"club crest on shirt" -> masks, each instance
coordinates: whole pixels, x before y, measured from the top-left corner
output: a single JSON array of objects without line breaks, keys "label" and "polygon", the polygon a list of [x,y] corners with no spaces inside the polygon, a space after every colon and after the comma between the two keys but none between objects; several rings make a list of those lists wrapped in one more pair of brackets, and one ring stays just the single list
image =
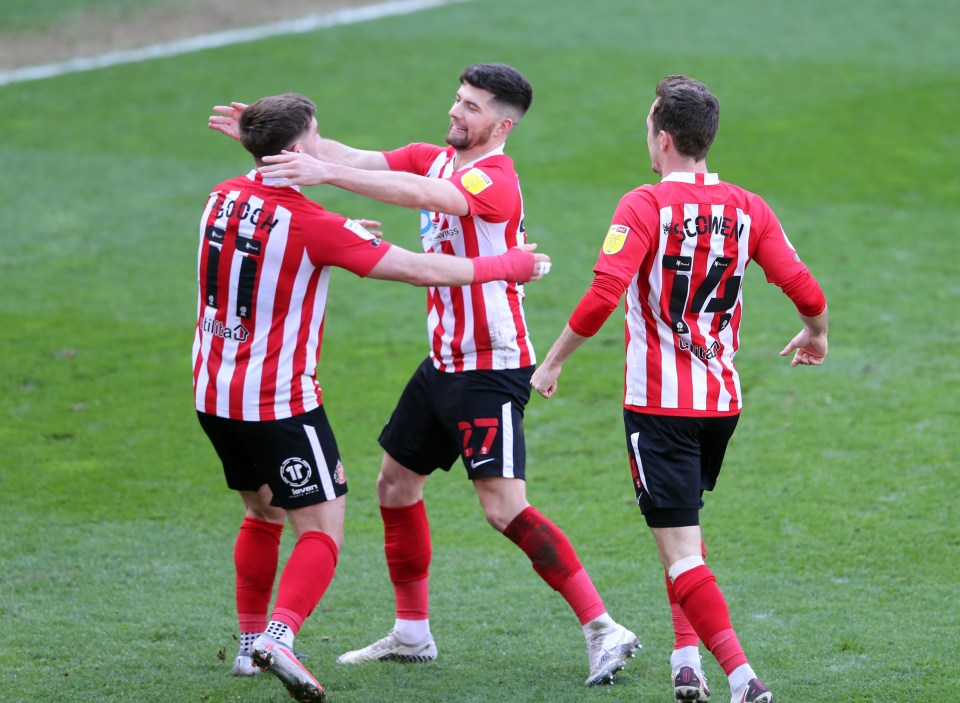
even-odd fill
[{"label": "club crest on shirt", "polygon": [[605,238],[602,249],[604,253],[609,255],[618,253],[623,247],[630,229],[629,227],[621,225],[611,225]]},{"label": "club crest on shirt", "polygon": [[478,168],[472,168],[461,177],[461,183],[466,190],[475,196],[493,184],[493,181],[490,177]]}]

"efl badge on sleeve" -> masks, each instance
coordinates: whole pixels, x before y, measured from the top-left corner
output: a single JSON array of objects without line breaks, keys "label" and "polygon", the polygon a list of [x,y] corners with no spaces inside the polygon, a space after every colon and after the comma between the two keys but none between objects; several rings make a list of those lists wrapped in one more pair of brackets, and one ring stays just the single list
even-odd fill
[{"label": "efl badge on sleeve", "polygon": [[461,177],[461,183],[466,190],[471,194],[476,195],[492,185],[492,179],[486,174],[478,168],[472,168]]},{"label": "efl badge on sleeve", "polygon": [[603,244],[602,251],[606,254],[610,255],[618,253],[623,247],[630,229],[629,227],[621,225],[611,225]]}]

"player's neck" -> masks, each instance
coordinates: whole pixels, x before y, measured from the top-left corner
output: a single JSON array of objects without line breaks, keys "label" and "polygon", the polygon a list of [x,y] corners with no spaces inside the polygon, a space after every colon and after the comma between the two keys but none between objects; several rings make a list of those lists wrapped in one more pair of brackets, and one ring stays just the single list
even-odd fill
[{"label": "player's neck", "polygon": [[677,158],[675,159],[668,159],[663,165],[661,172],[661,176],[665,178],[673,173],[709,173],[705,160],[697,160],[686,158]]},{"label": "player's neck", "polygon": [[456,150],[453,163],[454,170],[458,170],[488,154],[503,147],[505,140],[499,141],[489,141],[466,150]]}]

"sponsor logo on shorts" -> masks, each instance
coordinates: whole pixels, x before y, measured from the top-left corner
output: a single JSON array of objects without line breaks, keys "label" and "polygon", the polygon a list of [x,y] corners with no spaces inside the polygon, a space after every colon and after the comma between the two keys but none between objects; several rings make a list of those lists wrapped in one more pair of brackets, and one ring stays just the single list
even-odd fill
[{"label": "sponsor logo on shorts", "polygon": [[610,255],[618,253],[623,247],[630,229],[626,226],[613,224],[609,229],[605,238],[602,249],[603,253]]},{"label": "sponsor logo on shorts", "polygon": [[472,168],[461,177],[461,183],[466,190],[475,196],[493,184],[492,179],[486,174],[478,168]]},{"label": "sponsor logo on shorts", "polygon": [[[311,465],[306,460],[296,457],[292,457],[285,460],[280,467],[280,475],[282,480],[292,488],[297,489],[305,486],[312,480],[313,472]],[[314,485],[313,490],[317,490]]]},{"label": "sponsor logo on shorts", "polygon": [[471,460],[471,468],[476,468],[484,464],[495,461],[495,458],[489,458],[483,459],[479,461],[475,460]]},{"label": "sponsor logo on shorts", "polygon": [[333,481],[339,485],[343,485],[346,481],[344,468],[341,462],[338,460],[336,467],[333,473]]}]

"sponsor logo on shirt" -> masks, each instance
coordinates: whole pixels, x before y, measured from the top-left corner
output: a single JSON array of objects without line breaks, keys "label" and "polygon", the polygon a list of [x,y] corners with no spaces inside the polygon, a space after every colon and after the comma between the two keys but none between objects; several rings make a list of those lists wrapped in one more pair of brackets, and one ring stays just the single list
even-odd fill
[{"label": "sponsor logo on shirt", "polygon": [[461,231],[459,227],[451,227],[445,229],[439,230],[431,233],[428,238],[432,242],[436,243],[438,242],[451,240],[461,236]]},{"label": "sponsor logo on shirt", "polygon": [[701,360],[706,361],[717,358],[722,353],[722,346],[715,340],[708,348],[698,344],[688,342],[682,338],[678,339],[680,351],[689,351]]},{"label": "sponsor logo on shirt", "polygon": [[466,190],[475,196],[493,184],[492,179],[486,174],[478,168],[472,168],[461,177],[461,183]]},{"label": "sponsor logo on shirt", "polygon": [[201,323],[201,329],[206,333],[229,340],[235,340],[242,343],[248,339],[249,335],[249,331],[244,327],[242,323],[238,323],[235,327],[231,328],[226,326],[223,322],[214,318],[204,317]]},{"label": "sponsor logo on shirt", "polygon": [[629,227],[621,225],[611,225],[608,231],[601,250],[606,254],[610,255],[618,253],[623,247],[630,229]]}]

